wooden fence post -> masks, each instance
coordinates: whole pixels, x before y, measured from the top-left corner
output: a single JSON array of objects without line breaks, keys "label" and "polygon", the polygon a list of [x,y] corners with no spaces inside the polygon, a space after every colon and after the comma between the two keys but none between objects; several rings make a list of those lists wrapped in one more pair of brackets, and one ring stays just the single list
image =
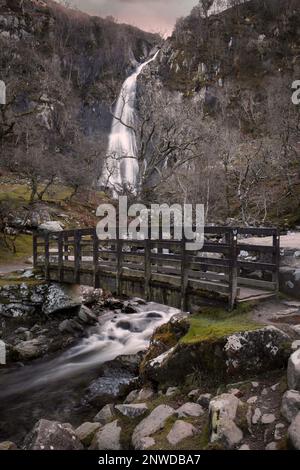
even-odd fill
[{"label": "wooden fence post", "polygon": [[181,310],[186,312],[187,308],[187,299],[188,277],[188,265],[187,261],[186,244],[186,240],[184,236],[183,236],[181,244],[182,257],[181,260]]},{"label": "wooden fence post", "polygon": [[81,283],[80,282],[80,276],[81,256],[81,236],[80,232],[76,230],[74,233],[74,282],[77,284]]},{"label": "wooden fence post", "polygon": [[63,282],[64,278],[63,259],[63,235],[64,234],[60,233],[58,235],[58,273],[59,281],[62,282]]},{"label": "wooden fence post", "polygon": [[278,229],[277,229],[275,234],[273,236],[273,246],[272,263],[275,264],[275,270],[272,274],[272,279],[275,284],[275,285],[276,292],[279,292],[279,278],[280,258],[280,233]]},{"label": "wooden fence post", "polygon": [[66,261],[68,261],[69,257],[68,256],[69,245],[68,244],[68,235],[64,235],[64,250],[65,254],[64,259]]},{"label": "wooden fence post", "polygon": [[229,273],[229,310],[233,310],[236,304],[237,296],[237,291],[238,287],[237,283],[238,273],[238,255],[237,240],[238,230],[234,228],[230,233],[230,254],[229,258],[231,263]]},{"label": "wooden fence post", "polygon": [[150,302],[151,298],[151,288],[150,284],[151,280],[151,214],[149,210],[148,213],[148,235],[145,241],[144,246],[144,252],[145,274],[145,300]]},{"label": "wooden fence post", "polygon": [[93,234],[93,259],[94,279],[94,288],[98,288],[100,287],[100,283],[99,264],[99,240],[96,231]]}]

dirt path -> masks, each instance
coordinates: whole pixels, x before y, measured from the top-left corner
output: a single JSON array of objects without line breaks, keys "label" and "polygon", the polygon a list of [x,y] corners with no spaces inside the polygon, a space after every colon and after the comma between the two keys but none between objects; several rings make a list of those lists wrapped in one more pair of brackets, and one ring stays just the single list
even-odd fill
[{"label": "dirt path", "polygon": [[28,264],[25,263],[27,262],[20,262],[16,263],[12,263],[8,264],[0,265],[0,276],[3,275],[10,274],[14,272],[19,271],[26,269],[31,269],[33,268],[32,265]]},{"label": "dirt path", "polygon": [[[280,244],[281,248],[285,248],[299,250],[300,252],[300,232],[291,232],[286,235],[282,235],[280,238]],[[249,238],[241,240],[240,239],[240,243],[244,243],[258,245],[272,245],[273,241],[272,237],[251,237],[253,238]]]}]

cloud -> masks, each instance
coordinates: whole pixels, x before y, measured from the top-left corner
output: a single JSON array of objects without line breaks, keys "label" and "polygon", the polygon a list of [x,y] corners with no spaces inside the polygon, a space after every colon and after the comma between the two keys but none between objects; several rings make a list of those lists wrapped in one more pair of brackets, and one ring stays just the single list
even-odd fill
[{"label": "cloud", "polygon": [[94,15],[98,15],[104,17],[110,15],[115,16],[119,21],[129,23],[140,27],[149,31],[171,32],[175,23],[177,18],[188,14],[192,8],[198,3],[198,0],[111,0],[71,0],[71,3],[80,8],[81,10]]}]

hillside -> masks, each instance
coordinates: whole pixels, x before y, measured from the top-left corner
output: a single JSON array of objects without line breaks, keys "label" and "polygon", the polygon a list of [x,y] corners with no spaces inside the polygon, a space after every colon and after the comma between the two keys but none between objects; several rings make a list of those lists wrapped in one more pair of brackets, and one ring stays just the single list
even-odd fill
[{"label": "hillside", "polygon": [[[178,171],[175,180],[174,171],[168,174],[169,188],[159,187],[163,197],[178,198],[178,184],[185,199],[206,203],[208,218],[212,221],[229,222],[233,220],[242,224],[276,223],[293,227],[300,222],[299,193],[299,108],[292,104],[292,83],[300,77],[299,53],[300,49],[299,18],[300,8],[299,1],[269,0],[263,1],[251,0],[240,5],[236,1],[234,7],[215,15],[205,17],[197,5],[188,17],[178,20],[174,33],[165,43],[157,61],[152,66],[152,74],[145,75],[140,87],[141,108],[149,89],[152,96],[154,89],[166,103],[170,115],[174,108],[177,117],[176,126],[180,129],[188,128],[183,135],[190,134],[190,142],[195,142],[192,153],[185,153],[183,158],[190,162]],[[170,155],[169,161],[177,166],[182,155],[182,151]]]}]

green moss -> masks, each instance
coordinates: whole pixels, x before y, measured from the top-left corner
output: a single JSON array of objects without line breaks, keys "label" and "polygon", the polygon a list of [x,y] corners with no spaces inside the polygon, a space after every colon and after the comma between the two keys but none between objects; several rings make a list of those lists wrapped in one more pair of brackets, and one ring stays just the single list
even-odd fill
[{"label": "green moss", "polygon": [[5,246],[4,242],[0,239],[0,263],[11,263],[20,261],[24,260],[32,255],[32,235],[22,234],[17,237],[15,241],[16,253],[14,253]]},{"label": "green moss", "polygon": [[234,312],[228,312],[221,308],[204,307],[200,313],[193,315],[189,318],[190,326],[188,333],[181,339],[181,343],[186,344],[190,344],[205,341],[213,341],[234,333],[261,328],[263,325],[255,322],[250,318],[249,312],[251,308],[250,305],[245,303],[240,305]]}]

